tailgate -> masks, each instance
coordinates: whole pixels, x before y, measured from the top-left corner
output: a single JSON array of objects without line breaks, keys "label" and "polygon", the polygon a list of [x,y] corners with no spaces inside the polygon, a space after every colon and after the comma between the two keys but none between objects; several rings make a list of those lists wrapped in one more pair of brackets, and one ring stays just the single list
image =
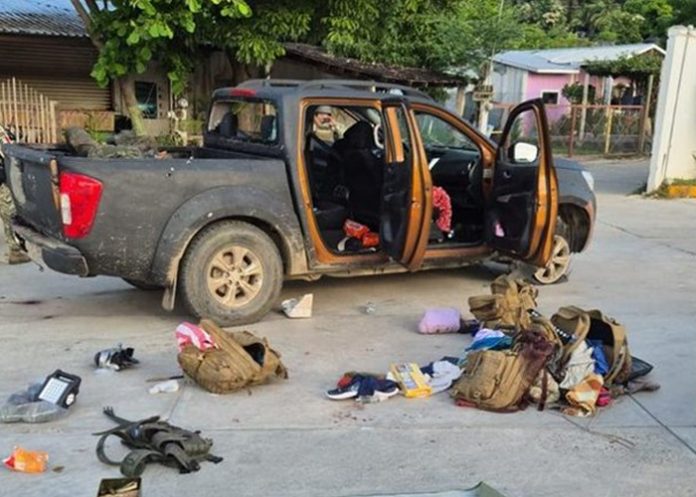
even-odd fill
[{"label": "tailgate", "polygon": [[58,165],[57,156],[53,151],[37,149],[21,145],[4,145],[3,150],[5,154],[6,181],[12,193],[16,208],[19,221],[32,227],[42,233],[62,238],[62,223],[60,209],[60,199],[58,187]]}]

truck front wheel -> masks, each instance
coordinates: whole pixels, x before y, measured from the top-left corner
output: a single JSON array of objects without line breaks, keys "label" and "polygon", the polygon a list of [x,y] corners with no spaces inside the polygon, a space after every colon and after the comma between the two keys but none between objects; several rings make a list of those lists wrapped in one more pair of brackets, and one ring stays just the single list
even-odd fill
[{"label": "truck front wheel", "polygon": [[237,221],[223,221],[203,229],[192,241],[183,259],[179,278],[180,294],[187,308],[198,317],[211,319],[224,326],[238,325],[258,321],[268,312],[279,295],[283,280],[283,265],[278,249],[270,237],[260,229],[248,223]]}]

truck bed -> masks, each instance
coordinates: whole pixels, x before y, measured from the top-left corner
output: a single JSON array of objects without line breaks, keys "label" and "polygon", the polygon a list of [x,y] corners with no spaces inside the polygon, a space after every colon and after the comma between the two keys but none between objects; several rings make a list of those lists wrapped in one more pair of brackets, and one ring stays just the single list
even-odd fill
[{"label": "truck bed", "polygon": [[[17,207],[17,222],[45,236],[63,241],[79,250],[86,257],[89,274],[113,275],[143,281],[162,280],[162,275],[151,276],[153,260],[165,228],[182,210],[182,206],[206,197],[220,189],[262,193],[280,201],[292,211],[292,198],[288,186],[286,165],[282,158],[259,157],[250,154],[207,148],[175,149],[169,158],[101,159],[70,156],[63,148],[5,145],[7,179]],[[93,227],[85,238],[67,240],[63,233],[59,199],[57,195],[57,176],[64,171],[84,174],[100,181],[104,187]],[[264,177],[263,185],[258,184],[258,177]]]}]

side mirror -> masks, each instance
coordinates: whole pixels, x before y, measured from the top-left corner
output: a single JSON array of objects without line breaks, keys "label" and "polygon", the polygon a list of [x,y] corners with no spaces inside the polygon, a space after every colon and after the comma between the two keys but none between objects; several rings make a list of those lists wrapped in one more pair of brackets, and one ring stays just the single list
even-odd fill
[{"label": "side mirror", "polygon": [[533,163],[537,159],[539,151],[538,147],[535,145],[523,142],[516,142],[512,147],[512,151],[511,158],[513,162],[518,163]]}]

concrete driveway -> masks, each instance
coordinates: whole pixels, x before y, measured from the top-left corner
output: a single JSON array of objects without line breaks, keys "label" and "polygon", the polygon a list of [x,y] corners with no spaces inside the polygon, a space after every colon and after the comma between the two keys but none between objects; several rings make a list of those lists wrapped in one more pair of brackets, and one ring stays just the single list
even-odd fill
[{"label": "concrete driveway", "polygon": [[[217,466],[206,462],[198,473],[185,475],[152,464],[144,473],[143,496],[340,496],[466,489],[482,479],[510,497],[664,496],[696,496],[696,390],[696,335],[692,330],[696,317],[696,279],[689,274],[696,262],[696,202],[651,200],[625,195],[643,184],[648,171],[644,162],[590,163],[599,190],[599,219],[590,251],[576,258],[570,281],[540,290],[541,309],[548,314],[566,303],[600,308],[627,325],[632,353],[656,365],[651,377],[662,384],[661,391],[620,398],[592,419],[566,418],[556,412],[529,410],[514,414],[497,414],[456,407],[445,393],[421,401],[399,398],[362,407],[350,401],[330,402],[322,395],[346,369],[385,371],[392,361],[428,362],[446,355],[460,355],[470,340],[468,336],[420,336],[414,330],[423,309],[437,304],[465,308],[467,296],[486,292],[492,274],[481,268],[355,279],[327,279],[314,283],[288,283],[284,296],[315,292],[314,319],[293,322],[276,313],[248,329],[265,336],[283,355],[291,379],[226,396],[213,396],[190,384],[175,394],[148,395],[146,378],[178,373],[173,329],[185,316],[160,310],[158,294],[137,291],[116,279],[100,278],[85,280],[38,271],[35,265],[0,266],[0,335],[2,346],[0,393],[3,397],[60,367],[83,377],[83,388],[71,415],[61,421],[40,425],[4,425],[0,430],[0,455],[5,456],[16,445],[49,451],[51,465],[64,467],[63,471],[29,475],[0,470],[0,494],[11,496],[95,496],[100,478],[118,476],[118,469],[100,464],[94,454],[96,439],[91,433],[113,426],[101,413],[102,406],[112,405],[120,416],[136,419],[159,414],[180,425],[198,429],[215,440],[214,452],[226,459]],[[142,366],[121,373],[95,372],[90,363],[95,352],[120,342],[134,347]],[[362,312],[367,301],[377,306],[374,315]],[[109,449],[114,455],[124,451],[114,443]]]}]

